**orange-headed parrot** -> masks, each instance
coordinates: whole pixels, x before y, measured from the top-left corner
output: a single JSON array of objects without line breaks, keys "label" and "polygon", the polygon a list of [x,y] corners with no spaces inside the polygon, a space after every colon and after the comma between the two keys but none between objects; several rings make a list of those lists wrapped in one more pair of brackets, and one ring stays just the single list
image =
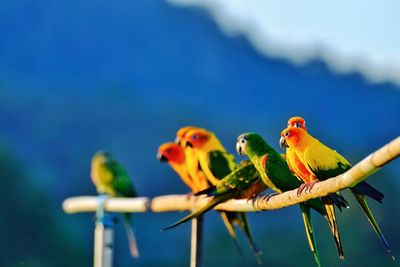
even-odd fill
[{"label": "orange-headed parrot", "polygon": [[[320,180],[325,180],[343,173],[350,169],[352,166],[344,157],[334,150],[326,146],[309,134],[305,126],[304,119],[296,117],[289,120],[289,127],[282,131],[280,140],[281,146],[286,146],[304,166],[312,178],[307,181],[306,188],[311,191],[313,185]],[[377,201],[382,202],[384,195],[366,182],[363,181],[350,188],[349,188],[366,215],[372,227],[385,246],[388,252],[392,257],[394,259],[389,246],[372,213],[366,201],[365,196],[371,197]]]}]

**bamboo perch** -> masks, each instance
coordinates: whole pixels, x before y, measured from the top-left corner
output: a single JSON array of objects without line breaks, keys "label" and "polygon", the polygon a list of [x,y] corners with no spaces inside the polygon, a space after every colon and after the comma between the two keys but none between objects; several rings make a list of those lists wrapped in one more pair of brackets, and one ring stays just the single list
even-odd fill
[{"label": "bamboo perch", "polygon": [[[277,209],[297,204],[310,199],[325,196],[331,193],[336,192],[356,184],[365,179],[380,168],[400,155],[400,137],[397,138],[368,156],[343,174],[315,184],[311,193],[307,193],[297,196],[297,189],[289,191],[273,196],[268,199],[266,196],[259,196],[250,200],[230,200],[215,207],[215,209],[220,210],[250,212]],[[151,199],[143,197],[135,198],[111,198],[106,201],[105,206],[105,211],[118,212],[144,212],[148,211],[159,212],[182,211],[197,209],[207,203],[207,198],[201,196],[197,197],[185,195],[165,195]],[[66,213],[89,212],[95,212],[98,205],[98,197],[75,197],[64,200],[63,208]]]}]

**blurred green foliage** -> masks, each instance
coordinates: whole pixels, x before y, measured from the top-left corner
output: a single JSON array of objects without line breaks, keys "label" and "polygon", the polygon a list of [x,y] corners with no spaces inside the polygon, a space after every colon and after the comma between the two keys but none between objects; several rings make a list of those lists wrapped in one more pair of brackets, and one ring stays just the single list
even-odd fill
[{"label": "blurred green foliage", "polygon": [[52,211],[50,203],[52,202],[48,194],[39,189],[36,183],[32,183],[35,174],[26,173],[24,164],[20,161],[2,145],[0,145],[0,170],[2,194],[0,194],[1,211],[0,224],[0,266],[7,267],[27,266],[31,267],[54,266],[82,266],[89,263],[78,243],[69,237],[62,224],[59,224],[54,212]]}]

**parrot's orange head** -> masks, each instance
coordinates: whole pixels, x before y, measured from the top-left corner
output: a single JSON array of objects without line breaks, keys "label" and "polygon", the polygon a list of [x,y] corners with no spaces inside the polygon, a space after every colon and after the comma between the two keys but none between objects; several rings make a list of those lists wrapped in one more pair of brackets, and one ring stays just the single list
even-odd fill
[{"label": "parrot's orange head", "polygon": [[293,127],[288,127],[281,132],[280,144],[281,148],[287,147],[285,148],[296,146],[301,139],[302,136],[304,135],[305,131],[303,128]]},{"label": "parrot's orange head", "polygon": [[291,118],[288,121],[288,123],[287,127],[293,127],[302,128],[307,131],[305,120],[301,117],[296,116]]},{"label": "parrot's orange head", "polygon": [[157,156],[160,161],[165,161],[173,163],[181,164],[184,163],[185,159],[185,153],[183,148],[179,145],[175,143],[168,143],[164,144],[159,147]]},{"label": "parrot's orange head", "polygon": [[191,126],[181,127],[178,131],[177,130],[175,142],[178,144],[179,144],[184,147],[185,146],[185,142],[184,138],[186,133],[193,129],[197,129],[197,127]]},{"label": "parrot's orange head", "polygon": [[209,132],[203,129],[197,128],[191,130],[185,134],[186,145],[190,147],[201,149],[207,142],[210,138],[212,134],[212,133]]}]

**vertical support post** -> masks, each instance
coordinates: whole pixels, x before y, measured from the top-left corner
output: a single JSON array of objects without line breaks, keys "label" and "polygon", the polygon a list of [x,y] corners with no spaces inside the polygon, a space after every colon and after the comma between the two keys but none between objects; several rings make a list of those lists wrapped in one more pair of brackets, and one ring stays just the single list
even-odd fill
[{"label": "vertical support post", "polygon": [[94,237],[94,267],[112,267],[113,263],[113,254],[114,224],[114,220],[113,216],[105,213],[104,209],[104,205],[106,198],[100,195],[98,208],[96,212],[96,221]]},{"label": "vertical support post", "polygon": [[191,233],[191,248],[190,263],[190,267],[200,267],[202,263],[202,244],[203,238],[202,234],[203,230],[203,217],[202,215],[198,217],[193,219],[192,218]]}]

